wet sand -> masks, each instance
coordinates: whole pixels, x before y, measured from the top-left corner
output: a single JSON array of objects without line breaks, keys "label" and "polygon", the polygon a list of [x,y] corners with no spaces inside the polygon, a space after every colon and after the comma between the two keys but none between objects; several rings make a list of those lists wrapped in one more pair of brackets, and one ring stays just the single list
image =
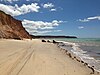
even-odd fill
[{"label": "wet sand", "polygon": [[[58,46],[52,43],[42,42],[40,41],[42,40],[37,40],[38,39],[34,40],[0,40],[0,75],[91,75],[90,73],[93,71],[79,62],[76,61],[72,59],[62,51],[61,51],[59,47],[56,47]],[[91,74],[93,75],[98,75],[100,74]]]}]

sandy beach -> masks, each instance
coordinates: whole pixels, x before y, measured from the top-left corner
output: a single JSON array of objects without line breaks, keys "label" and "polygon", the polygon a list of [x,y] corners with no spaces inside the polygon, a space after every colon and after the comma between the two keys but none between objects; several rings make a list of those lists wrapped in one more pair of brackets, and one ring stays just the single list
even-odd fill
[{"label": "sandy beach", "polygon": [[41,41],[41,40],[36,39],[34,40],[0,40],[0,75],[100,75],[100,74],[94,73],[96,74],[89,74],[93,71],[92,70],[85,66],[81,63],[74,60],[68,57],[68,55],[67,55],[62,51],[61,50],[58,46],[52,43],[42,42]]}]

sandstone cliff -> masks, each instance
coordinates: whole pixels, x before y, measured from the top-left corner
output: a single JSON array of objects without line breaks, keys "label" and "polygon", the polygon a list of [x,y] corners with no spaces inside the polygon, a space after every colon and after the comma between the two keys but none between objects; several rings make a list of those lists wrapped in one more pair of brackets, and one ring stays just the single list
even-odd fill
[{"label": "sandstone cliff", "polygon": [[15,19],[11,16],[7,14],[3,13],[5,12],[0,11],[0,38],[13,39],[21,39],[26,38],[27,39],[31,39],[31,36],[29,34],[22,25],[21,21]]}]

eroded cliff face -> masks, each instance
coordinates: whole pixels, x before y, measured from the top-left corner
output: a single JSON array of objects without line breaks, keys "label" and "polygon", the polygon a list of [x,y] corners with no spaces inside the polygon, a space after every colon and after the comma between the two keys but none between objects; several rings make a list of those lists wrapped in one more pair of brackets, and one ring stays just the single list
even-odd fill
[{"label": "eroded cliff face", "polygon": [[21,39],[25,38],[28,39],[32,39],[30,35],[29,34],[22,25],[21,21],[15,19],[11,16],[7,14],[3,13],[5,12],[0,11],[0,38],[13,39]]}]

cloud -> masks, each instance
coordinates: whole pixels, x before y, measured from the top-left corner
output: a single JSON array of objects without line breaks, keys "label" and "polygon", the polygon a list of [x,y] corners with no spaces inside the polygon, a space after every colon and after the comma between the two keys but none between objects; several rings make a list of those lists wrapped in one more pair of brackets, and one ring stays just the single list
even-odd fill
[{"label": "cloud", "polygon": [[16,16],[24,14],[31,12],[39,12],[39,8],[40,8],[37,3],[33,3],[28,5],[24,4],[21,6],[19,7],[16,3],[15,6],[8,5],[0,4],[0,10],[5,12],[5,13],[9,14],[13,16]]},{"label": "cloud", "polygon": [[83,26],[79,26],[78,29],[84,29],[84,27]]},{"label": "cloud", "polygon": [[27,27],[35,29],[53,29],[55,27],[60,26],[58,25],[64,21],[60,21],[54,20],[52,22],[48,22],[38,21],[33,21],[27,20],[23,20],[22,23],[24,27]]},{"label": "cloud", "polygon": [[29,1],[31,0],[27,0],[25,1]]},{"label": "cloud", "polygon": [[31,29],[29,33],[35,35],[33,34],[38,35],[42,35],[40,34],[44,35],[42,34],[47,35],[48,33],[55,32],[61,32],[63,30],[45,30],[41,31],[37,30],[32,30],[31,32]]},{"label": "cloud", "polygon": [[52,32],[51,30],[47,30],[43,31],[37,31],[37,34],[44,34]]},{"label": "cloud", "polygon": [[92,20],[100,20],[100,16],[96,16],[92,17],[89,17],[85,19],[81,20],[83,19],[79,19],[78,21],[83,22],[88,22]]},{"label": "cloud", "polygon": [[100,16],[96,16],[87,18],[89,20],[96,20],[94,19],[100,20]]},{"label": "cloud", "polygon": [[87,22],[91,20],[85,19],[81,20],[83,19],[79,19],[78,21],[83,22]]},{"label": "cloud", "polygon": [[[62,21],[54,20],[51,22],[50,22],[36,21],[24,20],[22,21],[23,27],[25,27],[26,30],[31,34],[35,34],[36,33],[40,34],[41,33],[41,34],[45,33],[52,32],[51,30],[58,26],[62,23],[64,22]],[[61,30],[53,30],[53,32],[59,32]],[[41,31],[41,30],[42,30],[43,31]]]},{"label": "cloud", "polygon": [[51,3],[45,3],[47,4],[42,4],[43,8],[53,8],[55,6]]},{"label": "cloud", "polygon": [[43,4],[40,5],[44,8],[49,9],[49,11],[58,11],[56,10],[60,8],[55,8],[55,5],[52,3],[48,3],[50,2]]},{"label": "cloud", "polygon": [[50,11],[58,11],[55,9],[50,9]]},{"label": "cloud", "polygon": [[18,1],[20,0],[0,0],[1,1],[12,3],[13,2]]},{"label": "cloud", "polygon": [[45,30],[43,31],[38,31],[38,34],[44,34],[52,32],[61,32],[63,30]]}]

